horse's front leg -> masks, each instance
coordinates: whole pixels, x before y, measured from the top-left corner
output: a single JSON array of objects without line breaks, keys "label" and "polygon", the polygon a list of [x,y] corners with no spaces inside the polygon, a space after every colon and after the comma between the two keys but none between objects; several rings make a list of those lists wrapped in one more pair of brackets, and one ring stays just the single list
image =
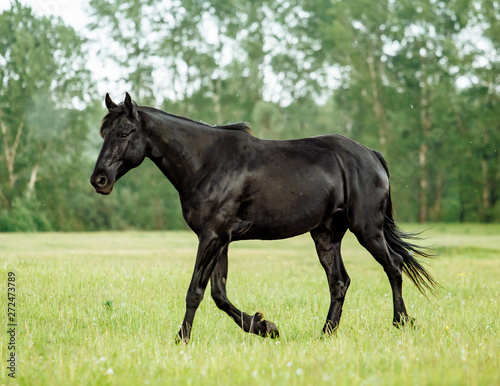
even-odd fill
[{"label": "horse's front leg", "polygon": [[274,323],[263,319],[263,313],[257,312],[252,316],[245,313],[236,308],[227,297],[226,288],[227,276],[228,270],[227,245],[223,250],[213,271],[211,278],[211,294],[218,308],[227,313],[235,322],[239,326],[246,332],[249,332],[264,337],[278,338],[279,334],[278,330]]},{"label": "horse's front leg", "polygon": [[222,251],[226,248],[228,243],[224,243],[219,236],[214,233],[199,235],[199,243],[194,270],[186,298],[186,313],[178,335],[178,342],[182,341],[185,345],[189,341],[194,318],[196,311],[204,296],[204,293],[213,270]]}]

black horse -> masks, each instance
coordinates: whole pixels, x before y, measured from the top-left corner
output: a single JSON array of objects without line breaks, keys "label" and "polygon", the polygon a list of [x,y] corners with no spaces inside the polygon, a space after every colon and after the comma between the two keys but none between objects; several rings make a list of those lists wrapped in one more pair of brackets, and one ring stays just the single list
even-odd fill
[{"label": "black horse", "polygon": [[278,329],[259,312],[251,316],[237,309],[226,296],[226,284],[228,268],[227,251],[231,241],[254,239],[270,240],[287,238],[309,232],[314,240],[320,261],[326,272],[331,296],[331,302],[323,332],[329,334],[336,330],[339,324],[344,300],[350,281],[341,257],[341,241],[348,228],[382,266],[388,277],[392,289],[394,310],[393,323],[398,326],[410,321],[402,296],[402,272],[406,273],[423,294],[426,289],[433,290],[438,285],[414,256],[429,257],[413,244],[404,240],[412,236],[398,230],[393,219],[387,164],[381,154],[340,135],[329,135],[293,140],[276,141],[259,139],[250,134],[250,128],[243,123],[220,126],[211,126],[180,117],[149,107],[137,106],[127,93],[124,102],[117,106],[107,94],[105,101],[108,113],[103,120],[100,130],[104,143],[90,181],[97,193],[110,194],[117,180],[148,157],[153,161],[178,191],[185,221],[198,236],[199,243],[193,275],[187,294],[185,316],[178,336],[185,344],[189,340],[195,314],[210,279],[212,296],[217,306],[228,314],[244,331],[263,336],[278,337]]}]

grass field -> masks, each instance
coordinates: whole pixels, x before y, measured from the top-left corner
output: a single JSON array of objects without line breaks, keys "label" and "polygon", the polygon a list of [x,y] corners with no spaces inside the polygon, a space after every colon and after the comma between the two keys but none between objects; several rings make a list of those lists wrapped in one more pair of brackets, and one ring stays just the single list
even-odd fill
[{"label": "grass field", "polygon": [[[248,384],[305,385],[333,384],[338,385],[500,385],[500,225],[437,225],[425,233],[425,243],[432,246],[440,258],[428,262],[428,268],[443,287],[437,296],[425,299],[408,280],[404,280],[404,291],[408,312],[417,319],[417,327],[398,330],[392,326],[392,300],[388,281],[381,267],[348,234],[343,245],[343,257],[352,282],[346,298],[340,329],[334,338],[320,337],[329,304],[326,276],[319,263],[309,236],[274,242],[243,242],[232,244],[229,253],[228,295],[237,307],[249,313],[261,311],[280,328],[280,338],[274,341],[243,333],[228,316],[217,309],[208,292],[197,313],[189,346],[175,345],[174,338],[183,317],[186,292],[192,271],[196,246],[196,236],[187,232],[146,232],[59,234],[0,234],[1,338],[1,377],[3,384],[39,385],[141,385],[244,385]],[[16,380],[8,378],[7,289],[8,271],[16,274]],[[405,230],[415,230],[416,226],[406,225]]]}]

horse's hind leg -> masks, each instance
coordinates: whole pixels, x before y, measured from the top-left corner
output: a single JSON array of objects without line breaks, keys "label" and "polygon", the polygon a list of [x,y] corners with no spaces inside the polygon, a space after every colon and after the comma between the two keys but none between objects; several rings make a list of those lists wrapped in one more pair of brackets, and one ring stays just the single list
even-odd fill
[{"label": "horse's hind leg", "polygon": [[347,229],[347,225],[345,225],[345,221],[340,221],[335,224],[336,228],[333,232],[322,226],[311,231],[311,235],[315,243],[318,256],[327,276],[331,298],[331,302],[325,324],[323,328],[323,333],[331,334],[338,328],[340,321],[345,296],[350,283],[350,279],[344,266],[341,255],[341,241]]},{"label": "horse's hind leg", "polygon": [[218,308],[227,313],[245,332],[249,332],[264,337],[268,336],[276,339],[279,335],[278,330],[274,323],[264,320],[262,313],[258,312],[252,316],[242,312],[235,307],[229,300],[227,296],[226,289],[227,274],[228,270],[227,247],[225,247],[221,254],[211,277],[211,294]]},{"label": "horse's hind leg", "polygon": [[[380,222],[358,228],[358,230],[353,230],[358,240],[372,255],[382,266],[387,275],[391,286],[393,297],[393,305],[394,309],[393,324],[397,326],[401,325],[408,321],[413,322],[413,319],[408,316],[402,294],[402,270],[403,258],[388,247],[384,236],[383,225],[383,219]],[[373,219],[376,216],[367,218]]]}]

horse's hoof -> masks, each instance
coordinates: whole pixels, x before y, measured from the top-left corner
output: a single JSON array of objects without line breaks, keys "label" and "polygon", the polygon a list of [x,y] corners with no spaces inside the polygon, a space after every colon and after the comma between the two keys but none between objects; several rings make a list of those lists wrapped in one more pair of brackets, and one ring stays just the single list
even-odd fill
[{"label": "horse's hoof", "polygon": [[412,317],[408,316],[401,316],[401,318],[399,321],[395,319],[393,320],[393,324],[397,329],[405,327],[416,328],[416,319]]},{"label": "horse's hoof", "polygon": [[264,322],[266,326],[266,337],[271,337],[269,338],[275,339],[279,337],[279,332],[275,324],[272,322],[265,320]]},{"label": "horse's hoof", "polygon": [[279,337],[279,332],[275,324],[269,321],[263,319],[264,317],[263,313],[259,312],[256,312],[253,317],[252,323],[252,327],[250,331],[262,337],[269,337],[274,339]]},{"label": "horse's hoof", "polygon": [[322,334],[327,336],[331,336],[335,335],[338,329],[339,325],[340,324],[335,324],[335,323],[331,321],[327,321],[324,326],[322,330]]},{"label": "horse's hoof", "polygon": [[183,345],[187,345],[189,341],[189,338],[181,336],[181,332],[179,332],[175,337],[175,344],[178,345],[182,343]]}]

